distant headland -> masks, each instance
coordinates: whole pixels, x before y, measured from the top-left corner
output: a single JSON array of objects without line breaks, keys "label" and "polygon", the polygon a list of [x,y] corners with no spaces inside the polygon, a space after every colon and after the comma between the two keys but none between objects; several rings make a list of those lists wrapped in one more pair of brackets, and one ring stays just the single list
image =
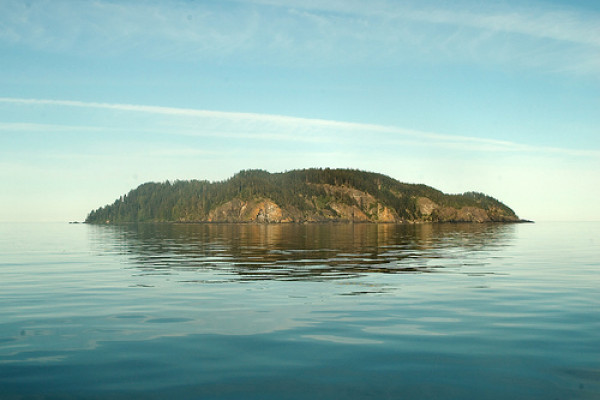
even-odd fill
[{"label": "distant headland", "polygon": [[328,222],[420,223],[429,222],[529,222],[519,218],[512,209],[494,198],[478,192],[469,192],[461,194],[447,194],[423,184],[406,184],[382,174],[350,169],[326,169],[295,170],[281,173],[271,173],[261,170],[243,170],[225,181],[213,182],[197,180],[142,184],[111,204],[91,211],[86,219],[85,223],[177,222],[278,223]]}]

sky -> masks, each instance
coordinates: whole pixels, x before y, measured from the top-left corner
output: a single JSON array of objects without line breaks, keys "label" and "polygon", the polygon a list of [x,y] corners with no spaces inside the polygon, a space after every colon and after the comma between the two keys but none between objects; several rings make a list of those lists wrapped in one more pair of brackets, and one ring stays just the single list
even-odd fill
[{"label": "sky", "polygon": [[91,210],[109,203],[142,183],[192,179],[224,180],[243,169],[262,169],[274,172],[310,167],[353,168],[386,174],[403,182],[427,184],[448,193],[481,191],[508,204],[520,217],[539,221],[600,220],[600,1],[443,1],[345,0],[129,1],[1,0],[0,11],[0,221],[82,221]]}]

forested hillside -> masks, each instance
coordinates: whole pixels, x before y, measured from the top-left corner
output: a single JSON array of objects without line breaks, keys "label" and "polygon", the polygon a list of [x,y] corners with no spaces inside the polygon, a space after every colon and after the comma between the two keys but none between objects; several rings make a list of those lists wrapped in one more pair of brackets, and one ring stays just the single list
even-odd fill
[{"label": "forested hillside", "polygon": [[336,221],[377,222],[464,221],[482,222],[491,221],[519,221],[518,217],[510,208],[493,198],[480,193],[472,192],[456,195],[449,195],[423,184],[406,184],[381,174],[349,169],[307,169],[278,173],[271,173],[260,170],[244,170],[225,181],[213,182],[194,180],[144,184],[117,199],[114,203],[90,212],[85,222],[92,223],[160,222],[303,222]]}]

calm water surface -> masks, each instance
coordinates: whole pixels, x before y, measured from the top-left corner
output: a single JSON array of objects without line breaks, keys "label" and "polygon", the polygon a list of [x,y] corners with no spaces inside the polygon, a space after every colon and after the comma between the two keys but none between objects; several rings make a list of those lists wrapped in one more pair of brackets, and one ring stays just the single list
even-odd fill
[{"label": "calm water surface", "polygon": [[600,399],[600,223],[540,223],[516,225],[425,225],[419,226],[352,224],[332,225],[165,225],[99,226],[56,224],[0,224],[0,399],[131,399],[431,399]]}]

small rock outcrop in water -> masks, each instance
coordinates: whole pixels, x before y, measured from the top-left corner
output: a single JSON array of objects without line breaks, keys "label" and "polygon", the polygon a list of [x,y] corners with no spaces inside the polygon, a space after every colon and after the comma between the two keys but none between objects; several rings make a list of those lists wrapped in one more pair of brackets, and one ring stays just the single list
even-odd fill
[{"label": "small rock outcrop in water", "polygon": [[86,219],[86,223],[161,222],[245,222],[268,223],[303,222],[386,222],[390,223],[447,222],[522,222],[512,210],[498,200],[481,193],[472,192],[456,195],[449,195],[426,185],[403,183],[382,174],[346,169],[306,169],[279,173],[271,173],[260,170],[242,171],[225,181],[213,182],[194,180],[143,184],[118,199],[112,204],[93,210]]}]

